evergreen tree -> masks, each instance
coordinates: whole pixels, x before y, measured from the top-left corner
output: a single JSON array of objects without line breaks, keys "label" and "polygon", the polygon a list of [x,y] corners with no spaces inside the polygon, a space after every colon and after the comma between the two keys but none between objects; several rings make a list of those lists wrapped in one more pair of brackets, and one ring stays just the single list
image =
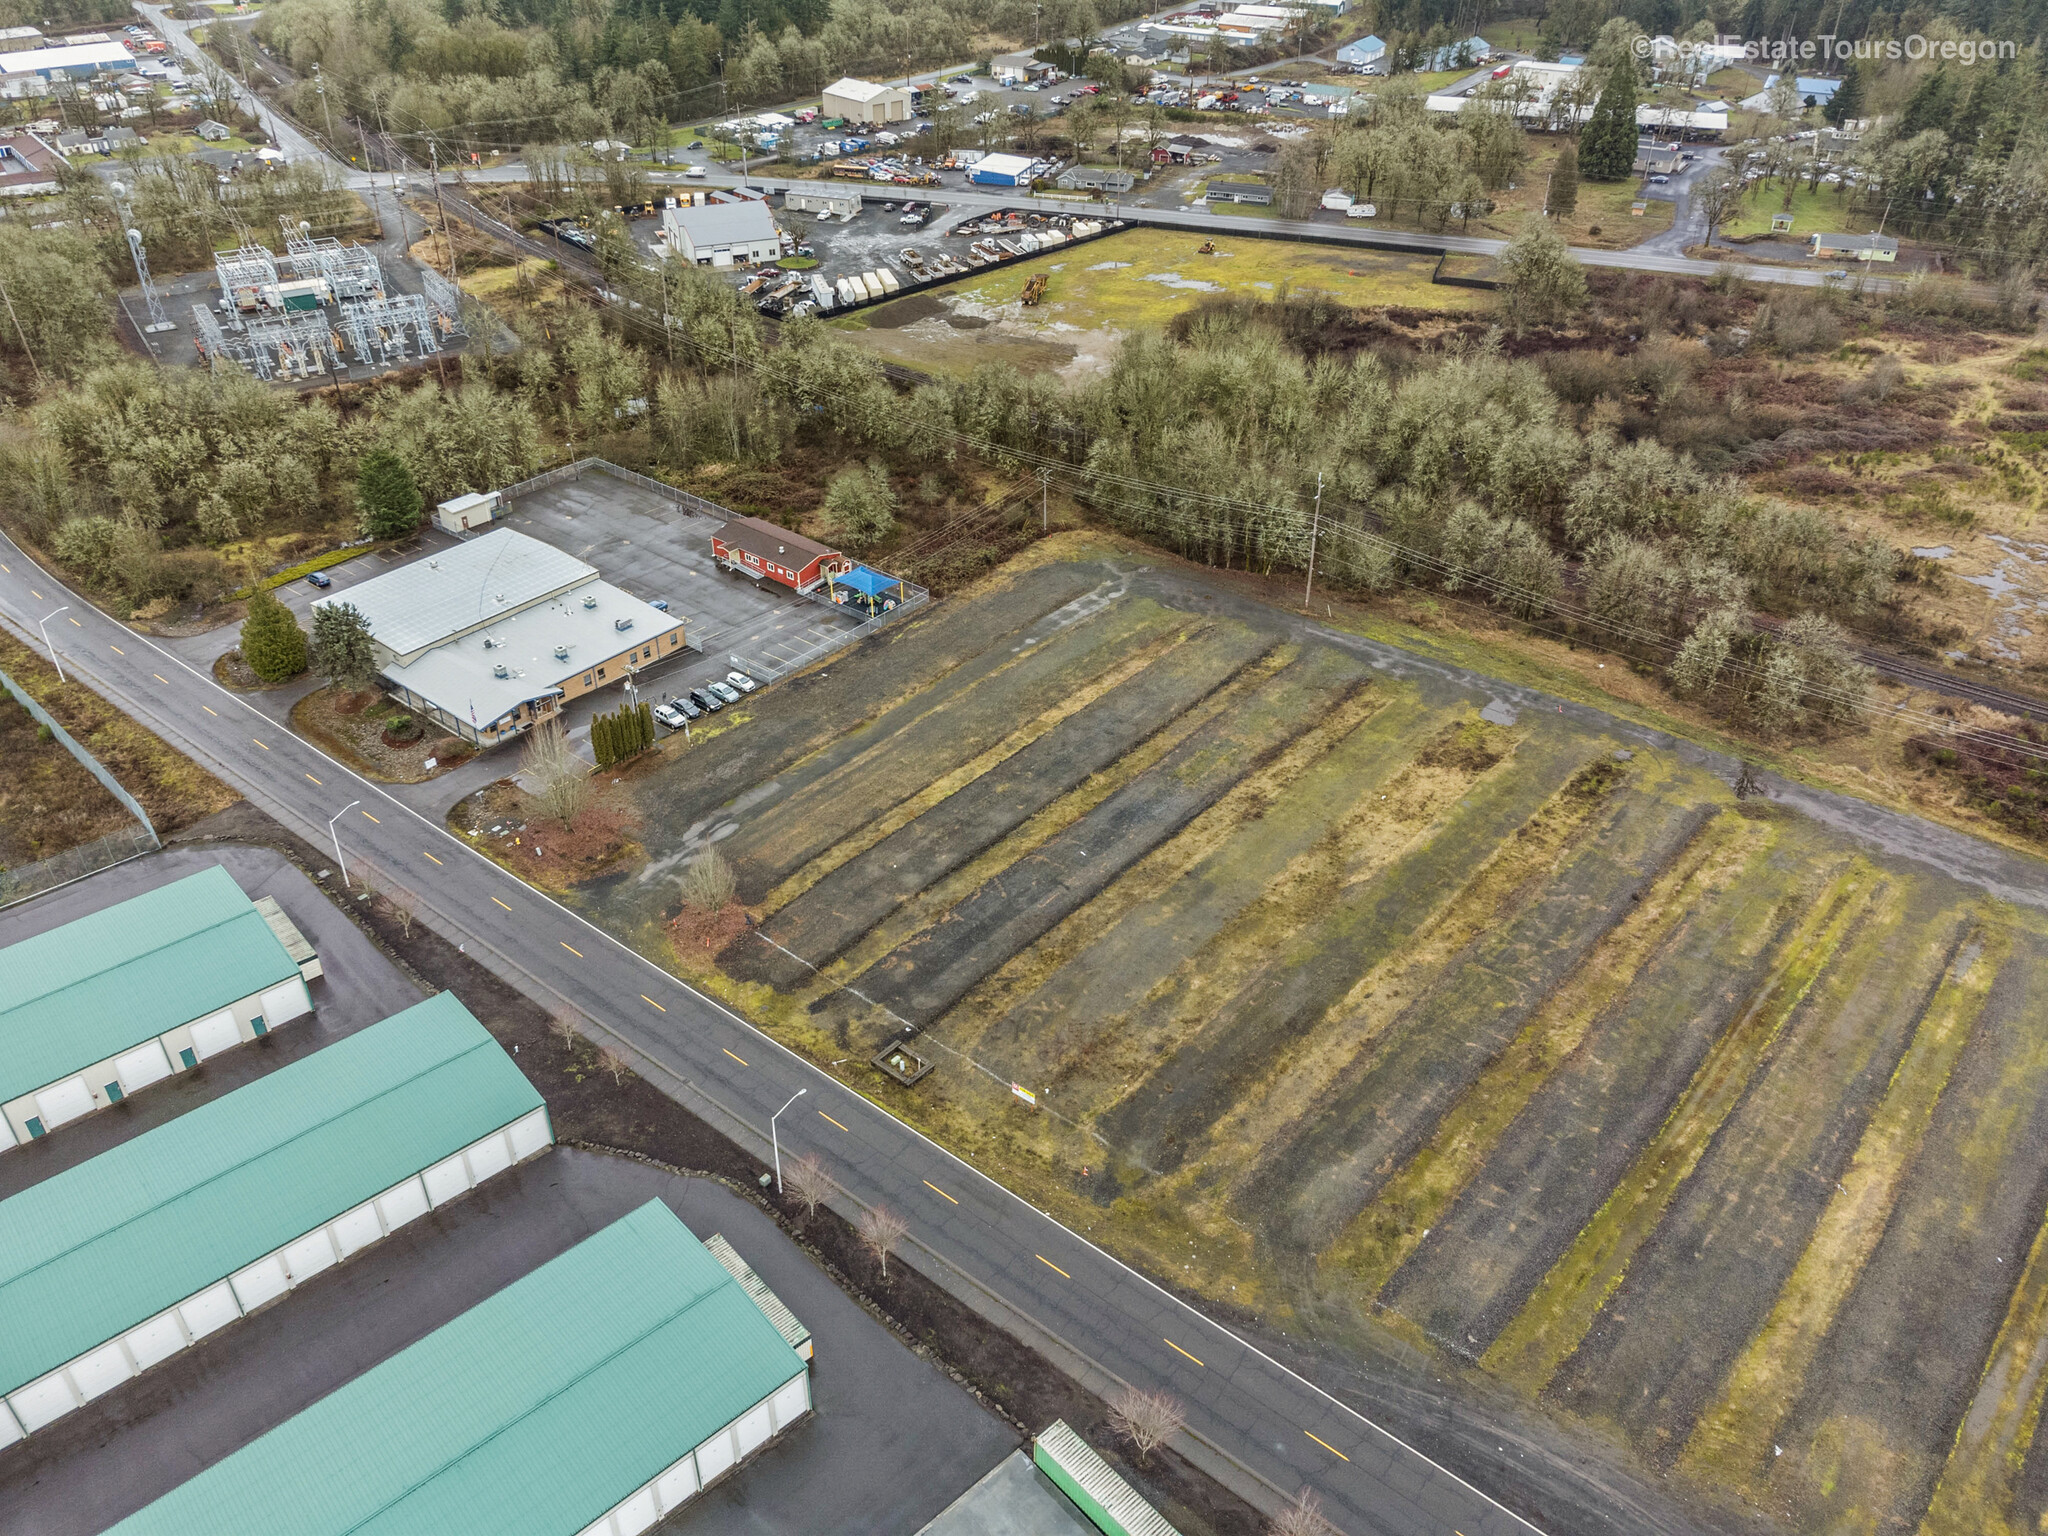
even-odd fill
[{"label": "evergreen tree", "polygon": [[1636,107],[1636,83],[1633,63],[1623,58],[1614,64],[1580,141],[1578,171],[1588,180],[1613,182],[1625,179],[1633,172],[1637,142]]},{"label": "evergreen tree", "polygon": [[312,615],[311,660],[314,667],[332,686],[358,690],[368,687],[378,670],[368,619],[352,604],[341,600],[314,607]]},{"label": "evergreen tree", "polygon": [[1579,180],[1577,151],[1568,139],[1562,145],[1551,175],[1547,212],[1554,219],[1567,219],[1575,212]]},{"label": "evergreen tree", "polygon": [[367,452],[360,463],[356,499],[363,533],[372,538],[399,538],[411,533],[419,526],[424,500],[407,465],[394,453],[382,448]]},{"label": "evergreen tree", "polygon": [[1836,128],[1846,121],[1860,120],[1865,114],[1864,109],[1866,89],[1862,71],[1859,65],[1852,64],[1835,94],[1822,109],[1823,120]]},{"label": "evergreen tree", "polygon": [[259,678],[270,683],[283,682],[305,671],[308,662],[306,636],[288,608],[267,588],[252,595],[241,633],[241,649],[244,659]]}]

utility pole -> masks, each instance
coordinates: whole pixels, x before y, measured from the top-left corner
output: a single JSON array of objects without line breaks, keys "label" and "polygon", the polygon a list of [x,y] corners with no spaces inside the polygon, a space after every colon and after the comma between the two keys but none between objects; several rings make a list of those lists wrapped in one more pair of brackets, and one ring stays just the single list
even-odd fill
[{"label": "utility pole", "polygon": [[15,328],[25,354],[30,362],[40,385],[45,382],[44,375],[29,345],[27,336],[4,285],[4,282],[0,282],[0,302],[4,302],[9,317]]},{"label": "utility pole", "polygon": [[1317,541],[1319,532],[1320,502],[1323,486],[1323,474],[1319,470],[1315,499],[1304,601],[1304,609],[1308,609],[1312,591]]},{"label": "utility pole", "polygon": [[[445,203],[438,173],[438,140],[429,138],[430,156],[441,233],[447,248],[450,283],[456,289],[458,316],[461,308],[461,293],[454,240],[445,209]],[[445,366],[438,348],[436,354],[437,374],[444,389],[446,382]]]},{"label": "utility pole", "polygon": [[1040,473],[1042,498],[1042,531],[1049,531],[1049,485],[1050,473],[1049,469],[1041,469]]},{"label": "utility pole", "polygon": [[335,153],[335,142],[331,114],[331,108],[325,90],[324,80],[319,63],[314,63],[313,70],[315,87],[321,101],[326,128],[327,147],[330,153]]}]

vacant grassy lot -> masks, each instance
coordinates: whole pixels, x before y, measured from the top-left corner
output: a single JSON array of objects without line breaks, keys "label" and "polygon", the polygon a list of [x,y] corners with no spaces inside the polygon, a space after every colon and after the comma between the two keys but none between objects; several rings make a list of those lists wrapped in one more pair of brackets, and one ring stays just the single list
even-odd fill
[{"label": "vacant grassy lot", "polygon": [[[1441,673],[1394,665],[1132,558],[1060,558],[1057,543],[850,655],[750,700],[741,725],[629,786],[646,832],[647,863],[571,893],[594,916],[667,964],[679,865],[711,841],[727,853],[755,922],[696,974],[796,1047],[1157,1276],[1340,1353],[1386,1332],[1486,1372],[1707,1503],[1741,1497],[1794,1530],[1971,1532],[2036,1530],[2048,1477],[2036,1431],[2047,1378],[2048,921],[1770,803],[1741,803],[1693,758],[1539,703],[1510,706]],[[935,1072],[906,1091],[865,1065],[908,1026]]]},{"label": "vacant grassy lot", "polygon": [[[930,371],[965,371],[998,357],[1028,368],[1061,368],[1081,350],[1102,351],[1126,330],[1160,327],[1210,293],[1269,297],[1288,290],[1326,290],[1348,306],[1487,313],[1497,302],[1491,293],[1430,283],[1435,258],[1386,252],[1350,251],[1246,236],[1219,236],[1214,254],[1198,255],[1201,237],[1165,230],[1129,230],[1055,254],[1012,264],[936,291],[882,305],[836,323],[877,355]],[[1045,301],[1029,309],[1018,302],[1026,282],[1039,270],[1050,277]]]},{"label": "vacant grassy lot", "polygon": [[1804,244],[1814,233],[1854,233],[1870,227],[1864,214],[1851,212],[1851,197],[1841,185],[1810,190],[1802,182],[1794,188],[1789,211],[1785,205],[1785,186],[1781,181],[1766,188],[1760,181],[1739,204],[1738,212],[1721,227],[1720,233],[1730,237],[1771,233],[1773,216],[1790,211],[1794,221],[1791,233],[1778,238]]}]

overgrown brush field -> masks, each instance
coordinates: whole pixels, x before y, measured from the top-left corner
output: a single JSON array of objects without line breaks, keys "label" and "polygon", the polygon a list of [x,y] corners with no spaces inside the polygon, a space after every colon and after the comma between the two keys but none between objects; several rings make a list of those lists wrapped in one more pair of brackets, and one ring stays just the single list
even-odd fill
[{"label": "overgrown brush field", "polygon": [[[635,785],[649,861],[580,892],[586,910],[666,963],[682,864],[716,845],[756,922],[724,948],[709,982],[786,1040],[1135,1263],[1217,1306],[1341,1354],[1385,1331],[1506,1385],[1709,1507],[1734,1496],[1797,1531],[2032,1531],[2048,1510],[2048,1447],[2034,1444],[2048,1366],[2048,1033],[2048,913],[1996,900],[1925,862],[1941,831],[1910,861],[1768,801],[1737,802],[1720,773],[1671,740],[1390,652],[1131,559],[1067,558],[1049,544],[978,590],[746,703],[739,727]],[[903,1031],[936,1071],[904,1090],[865,1065]]]}]

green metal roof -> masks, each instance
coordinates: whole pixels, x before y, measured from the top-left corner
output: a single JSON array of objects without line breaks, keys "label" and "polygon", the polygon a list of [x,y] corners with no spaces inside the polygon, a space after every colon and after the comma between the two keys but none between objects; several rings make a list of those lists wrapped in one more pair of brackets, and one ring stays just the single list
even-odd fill
[{"label": "green metal roof", "polygon": [[453,994],[442,993],[0,1202],[0,1393],[12,1391],[195,1293],[542,1104],[541,1096]]},{"label": "green metal roof", "polygon": [[298,974],[298,967],[252,903],[223,867],[217,866],[0,950],[0,1103],[10,1100]]},{"label": "green metal roof", "polygon": [[805,1368],[739,1286],[663,1204],[651,1201],[334,1392],[112,1529],[115,1536],[386,1536],[572,1536]]}]

